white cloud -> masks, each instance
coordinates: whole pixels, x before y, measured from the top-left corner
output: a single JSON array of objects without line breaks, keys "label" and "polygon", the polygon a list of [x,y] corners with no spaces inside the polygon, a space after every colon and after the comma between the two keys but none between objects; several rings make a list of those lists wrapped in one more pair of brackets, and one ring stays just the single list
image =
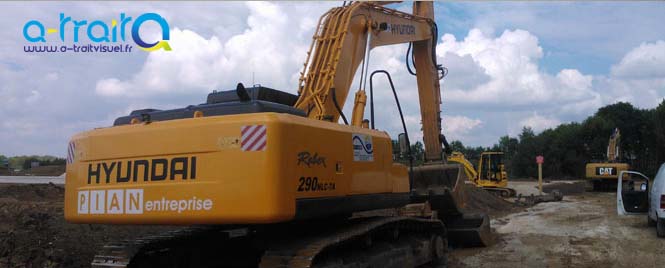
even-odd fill
[{"label": "white cloud", "polygon": [[[483,125],[483,115],[477,112],[483,109],[491,109],[498,112],[509,110],[516,116],[527,117],[519,123],[539,130],[559,124],[562,116],[586,116],[602,105],[620,100],[634,100],[634,96],[627,91],[628,86],[636,83],[609,77],[603,81],[613,84],[611,94],[601,95],[593,82],[602,78],[584,74],[573,68],[563,69],[555,74],[549,74],[539,68],[544,52],[537,37],[525,30],[506,30],[498,36],[472,28],[462,41],[449,34],[443,35],[436,48],[439,61],[449,68],[450,73],[442,85],[444,106],[464,107],[464,111],[444,110],[444,133],[452,139],[494,142],[481,140],[471,130],[489,126]],[[248,3],[247,29],[224,39],[214,34],[207,38],[191,30],[173,28],[171,44],[173,51],[151,53],[138,74],[127,80],[109,78],[97,81],[96,92],[103,96],[132,96],[146,100],[159,93],[178,94],[193,93],[203,95],[213,89],[227,89],[236,82],[251,83],[253,72],[257,83],[294,93],[299,72],[319,14],[290,9],[282,5],[270,3]],[[385,69],[391,73],[402,102],[405,118],[413,140],[422,140],[417,90],[414,77],[407,74],[404,69],[405,45],[376,48],[371,55],[370,70]],[[377,107],[394,108],[394,101],[384,78],[379,78],[374,85],[379,89],[375,98]],[[394,135],[402,131],[400,122],[382,114],[392,114],[391,110],[382,110],[376,117],[376,126]],[[357,76],[344,106],[345,114],[350,115],[353,93],[358,87]],[[513,127],[498,128],[493,124],[493,131],[498,137],[504,131],[514,132]],[[627,55],[625,62],[634,62],[640,57]],[[289,36],[283,35],[283,29],[293,29]],[[495,139],[485,131],[483,138]],[[513,120],[502,125],[515,125]],[[650,46],[644,45],[648,51],[654,51]],[[285,12],[296,15],[281,16]]]},{"label": "white cloud", "polygon": [[119,80],[115,78],[107,78],[109,79],[104,79],[97,82],[95,90],[97,93],[103,96],[120,96],[127,95],[131,92],[130,87],[127,83]]},{"label": "white cloud", "polygon": [[31,90],[30,93],[31,93],[30,96],[25,99],[25,102],[29,104],[33,103],[37,101],[41,98],[41,94],[37,91],[35,90]]},{"label": "white cloud", "polygon": [[[463,76],[468,77],[467,83],[447,83],[446,96],[453,102],[475,105],[481,105],[486,104],[501,107],[529,106],[553,107],[565,104],[586,103],[590,99],[597,99],[598,94],[593,91],[591,85],[592,77],[581,73],[574,69],[563,69],[554,77],[539,69],[539,61],[543,56],[543,50],[539,44],[538,38],[527,31],[521,30],[506,30],[499,36],[493,37],[483,32],[479,29],[472,29],[464,39],[459,42],[453,35],[445,34],[437,46],[437,54],[441,56],[441,60],[451,70],[449,76]],[[460,57],[469,58],[478,66],[470,67],[467,59],[466,64],[460,64]],[[589,107],[587,103],[585,111],[597,107]],[[488,78],[484,80],[478,78],[484,75]]]},{"label": "white cloud", "polygon": [[650,79],[656,77],[665,78],[665,41],[660,40],[654,43],[644,43],[628,52],[617,65],[612,66],[611,71],[612,76],[619,78],[642,79]]},{"label": "white cloud", "polygon": [[173,51],[159,51],[150,53],[140,72],[127,81],[114,78],[109,78],[98,81],[96,88],[97,93],[104,96],[125,96],[148,97],[155,94],[164,93],[175,94],[189,92],[197,92],[204,94],[212,90],[242,82],[246,84],[263,83],[276,88],[292,92],[296,91],[294,83],[297,79],[297,74],[306,55],[306,50],[311,39],[310,33],[314,30],[319,13],[312,10],[292,9],[287,5],[263,2],[248,2],[249,15],[246,20],[248,27],[241,33],[230,36],[224,40],[215,35],[206,38],[191,30],[175,28],[171,30],[170,45]]},{"label": "white cloud", "polygon": [[446,135],[448,140],[459,140],[465,138],[466,135],[472,134],[472,130],[474,130],[483,125],[481,119],[474,119],[464,116],[444,116],[443,120],[444,122],[443,126],[443,130]]},{"label": "white cloud", "polygon": [[519,127],[530,127],[537,133],[549,128],[552,128],[562,123],[557,119],[544,116],[534,113],[533,115],[524,119],[519,122]]},{"label": "white cloud", "polygon": [[47,80],[52,81],[58,80],[59,76],[60,75],[56,72],[51,72],[47,74],[46,77]]},{"label": "white cloud", "polygon": [[653,43],[643,43],[639,46],[631,50],[622,58],[620,62],[612,66],[610,75],[606,77],[599,77],[599,86],[606,90],[605,103],[613,103],[617,101],[623,101],[630,102],[640,107],[653,107],[659,104],[665,96],[665,41],[660,40]]}]

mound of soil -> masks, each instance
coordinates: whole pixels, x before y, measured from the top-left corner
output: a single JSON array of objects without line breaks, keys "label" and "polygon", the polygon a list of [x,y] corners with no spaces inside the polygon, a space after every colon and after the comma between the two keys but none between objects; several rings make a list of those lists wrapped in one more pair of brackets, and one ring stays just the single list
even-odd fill
[{"label": "mound of soil", "polygon": [[52,184],[0,184],[0,198],[10,198],[19,201],[41,202],[62,201],[64,194],[64,188],[51,183]]},{"label": "mound of soil", "polygon": [[515,209],[515,205],[489,192],[469,184],[464,184],[462,190],[462,195],[463,202],[462,206],[464,210],[483,212],[491,216],[503,215]]},{"label": "mound of soil", "polygon": [[552,191],[557,190],[564,195],[569,195],[584,194],[586,186],[586,181],[577,181],[575,182],[558,182],[546,184],[543,185],[543,192],[547,193],[551,193]]},{"label": "mound of soil", "polygon": [[142,226],[121,226],[78,224],[70,224],[65,221],[63,208],[64,189],[60,186],[44,184],[40,185],[16,185],[0,184],[0,267],[12,268],[17,267],[90,267],[90,263],[95,253],[102,245],[114,240],[131,238],[160,233],[170,228],[168,227]]}]

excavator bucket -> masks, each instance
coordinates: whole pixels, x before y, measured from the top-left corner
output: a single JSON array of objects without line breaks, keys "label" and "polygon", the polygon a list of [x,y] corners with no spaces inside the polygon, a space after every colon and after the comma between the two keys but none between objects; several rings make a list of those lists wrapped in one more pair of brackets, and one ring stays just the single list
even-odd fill
[{"label": "excavator bucket", "polygon": [[436,211],[438,217],[442,219],[448,231],[448,237],[450,242],[453,246],[468,247],[487,246],[492,242],[489,217],[483,212],[465,210],[464,197],[465,192],[463,171],[461,166],[456,164],[433,163],[429,163],[422,166],[414,167],[411,173],[412,187],[412,202],[429,202],[432,209]]},{"label": "excavator bucket", "polygon": [[472,213],[468,212],[459,216],[447,218],[444,218],[444,222],[447,228],[449,241],[452,246],[457,247],[482,247],[492,245],[492,236],[489,217],[484,213]]}]

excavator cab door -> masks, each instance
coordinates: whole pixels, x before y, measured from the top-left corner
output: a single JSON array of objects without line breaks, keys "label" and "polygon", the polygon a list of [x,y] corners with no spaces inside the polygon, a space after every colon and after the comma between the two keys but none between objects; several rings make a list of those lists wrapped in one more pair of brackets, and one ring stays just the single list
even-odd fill
[{"label": "excavator cab door", "polygon": [[481,166],[479,174],[480,179],[483,180],[496,181],[496,182],[500,181],[501,175],[501,169],[500,167],[502,158],[500,154],[481,154]]},{"label": "excavator cab door", "polygon": [[490,176],[489,166],[490,164],[490,159],[489,155],[481,153],[480,158],[478,170],[478,179],[481,180],[489,180]]},{"label": "excavator cab door", "polygon": [[490,156],[490,168],[492,176],[492,179],[498,183],[501,179],[502,175],[502,171],[501,167],[503,163],[502,162],[502,154],[493,154],[491,155]]},{"label": "excavator cab door", "polygon": [[639,215],[648,213],[649,207],[649,178],[641,173],[633,171],[621,171],[618,177],[617,188],[617,211],[619,215]]}]

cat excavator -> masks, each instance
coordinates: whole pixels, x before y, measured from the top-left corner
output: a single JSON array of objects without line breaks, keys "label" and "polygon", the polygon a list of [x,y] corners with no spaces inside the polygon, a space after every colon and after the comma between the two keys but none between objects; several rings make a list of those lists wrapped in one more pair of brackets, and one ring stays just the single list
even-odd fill
[{"label": "cat excavator", "polygon": [[[490,238],[489,220],[486,215],[465,210],[460,165],[448,163],[445,156],[440,114],[441,94],[439,81],[444,75],[444,68],[437,64],[435,53],[437,33],[432,2],[413,2],[413,15],[368,2],[354,2],[330,10],[321,17],[303,67],[296,95],[260,86],[247,88],[240,84],[233,90],[209,93],[206,103],[169,110],[142,109],[116,119],[113,126],[82,132],[72,137],[68,150],[65,195],[65,217],[68,222],[85,224],[178,225],[183,227],[158,235],[111,242],[99,250],[92,262],[93,267],[407,267],[445,265],[449,244],[464,246],[486,246]],[[388,72],[380,70],[369,73],[370,52],[374,47],[410,43],[406,58],[413,62],[419,96],[426,160],[422,166],[406,165],[393,162],[391,137],[375,123],[374,94],[393,94],[404,132],[399,136],[400,146],[408,156],[410,140],[396,91]],[[360,80],[349,123],[342,109],[359,66]],[[373,80],[382,76],[388,79],[391,89],[375,89]],[[367,88],[369,92],[370,117],[366,118]]]},{"label": "cat excavator", "polygon": [[503,160],[503,152],[482,152],[478,162],[477,169],[475,169],[472,163],[467,160],[462,152],[452,152],[448,157],[448,161],[460,163],[463,167],[468,180],[476,186],[502,197],[513,197],[516,195],[516,191],[512,188],[508,188],[508,179]]},{"label": "cat excavator", "polygon": [[586,177],[593,191],[612,190],[617,184],[618,177],[621,171],[626,171],[630,169],[630,165],[627,163],[621,163],[620,139],[621,136],[619,128],[615,128],[610,136],[608,143],[606,155],[606,159],[602,161],[593,163],[587,163],[585,170]]}]

